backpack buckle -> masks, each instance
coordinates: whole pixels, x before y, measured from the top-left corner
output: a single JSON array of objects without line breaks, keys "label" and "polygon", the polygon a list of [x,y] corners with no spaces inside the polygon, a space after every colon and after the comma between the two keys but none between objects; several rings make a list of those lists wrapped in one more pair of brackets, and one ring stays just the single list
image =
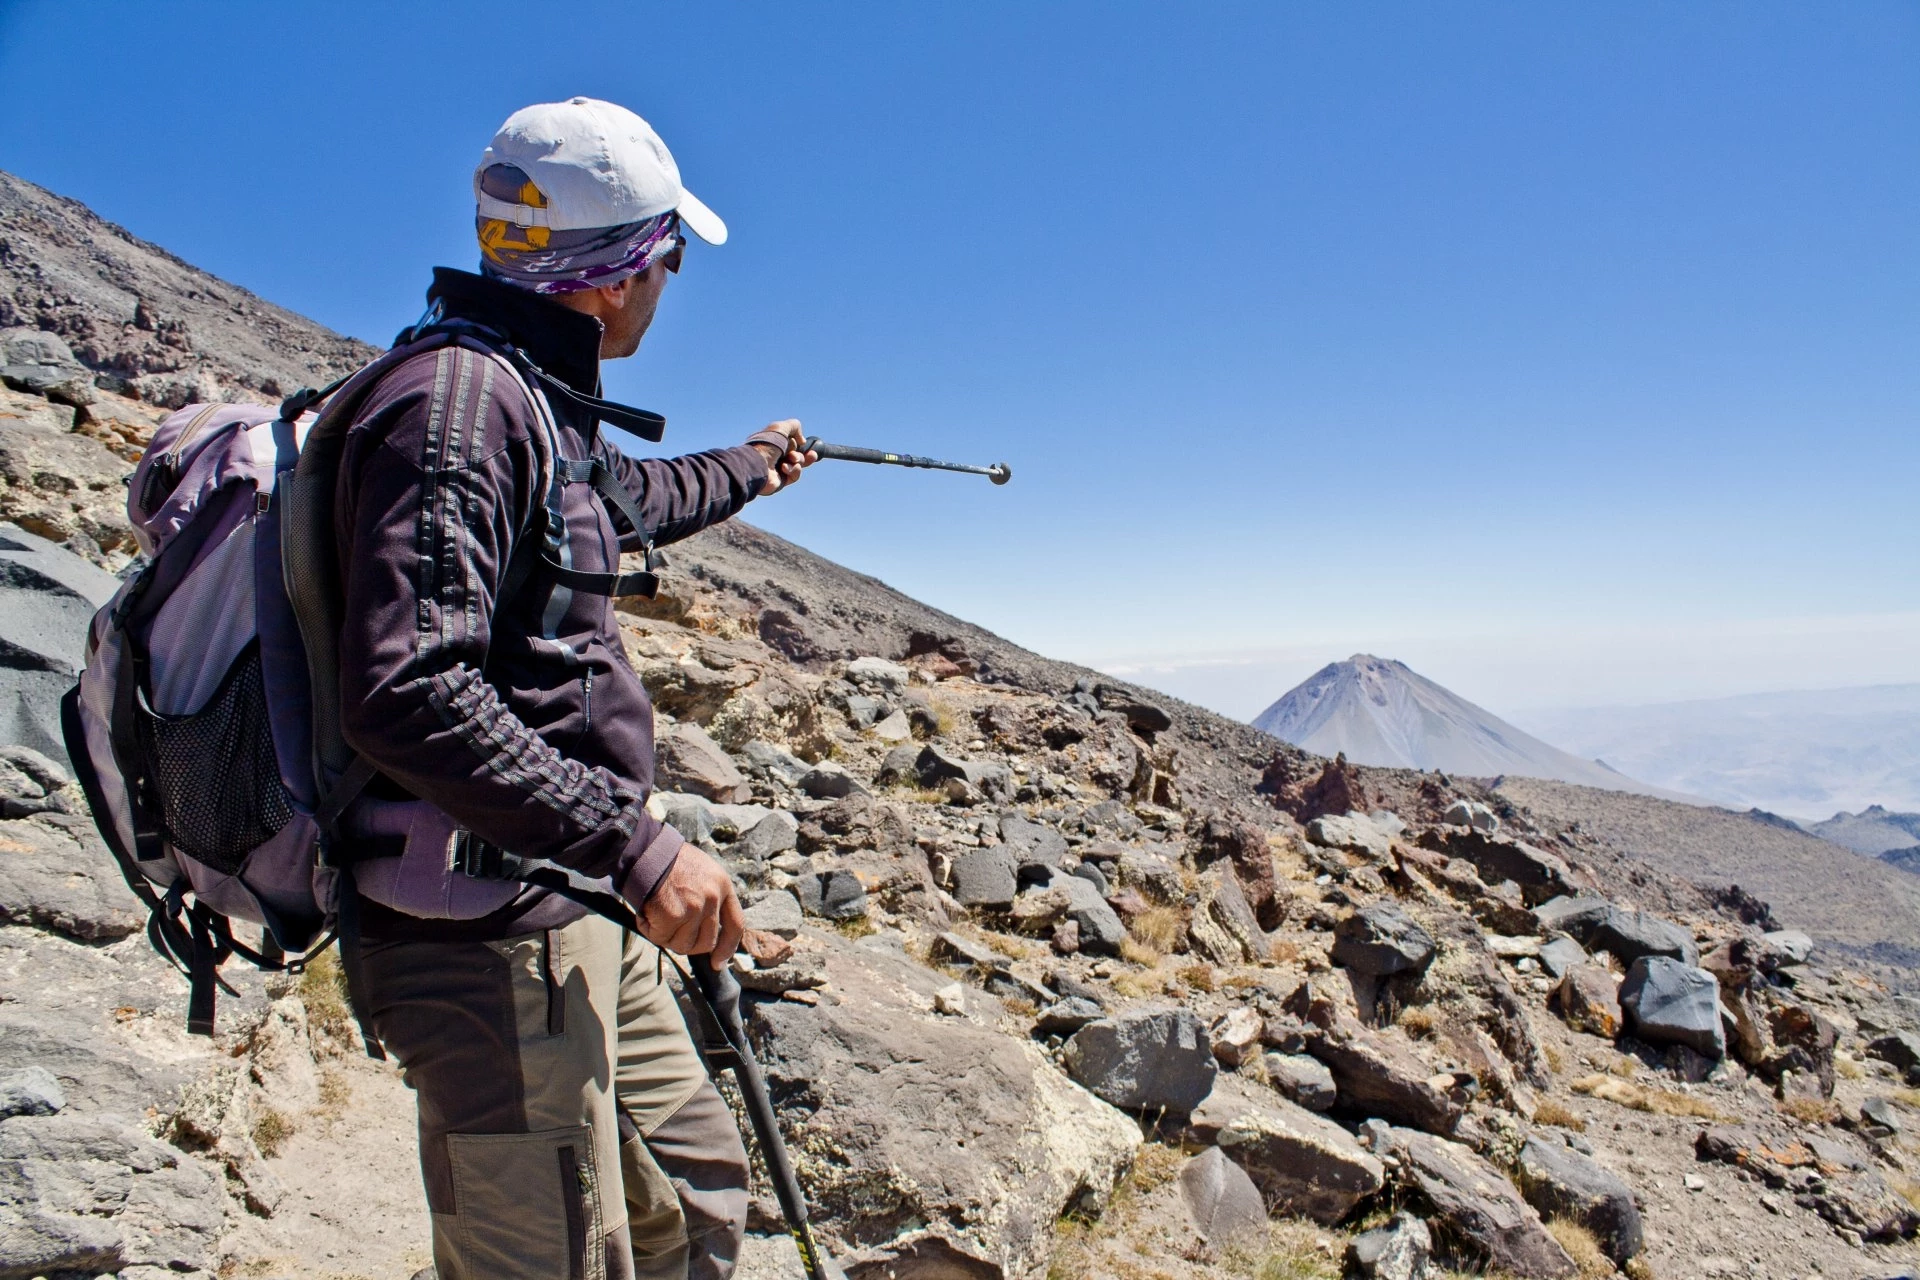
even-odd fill
[{"label": "backpack buckle", "polygon": [[471,832],[461,831],[455,841],[452,857],[453,868],[470,878],[503,879],[503,851],[498,847],[477,838]]}]

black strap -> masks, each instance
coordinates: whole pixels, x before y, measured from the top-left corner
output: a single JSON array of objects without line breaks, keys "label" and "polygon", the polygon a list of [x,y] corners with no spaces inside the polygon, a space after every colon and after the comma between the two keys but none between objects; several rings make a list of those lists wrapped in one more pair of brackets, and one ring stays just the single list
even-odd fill
[{"label": "black strap", "polygon": [[359,370],[338,378],[321,389],[301,388],[282,402],[279,413],[282,421],[293,423],[305,412],[347,383]]},{"label": "black strap", "polygon": [[315,813],[315,822],[321,832],[330,836],[347,807],[355,800],[378,773],[377,767],[364,756],[357,754],[319,803]]},{"label": "black strap", "polygon": [[565,402],[596,420],[618,427],[651,442],[658,442],[663,438],[666,422],[662,415],[582,393],[536,366],[517,348],[509,348],[508,354],[529,374],[538,381],[549,395]]},{"label": "black strap", "polygon": [[366,1054],[369,1058],[384,1061],[387,1056],[374,1030],[364,972],[359,915],[359,896],[351,864],[338,865],[336,918],[342,970],[347,989],[349,1007],[361,1033]]},{"label": "black strap", "polygon": [[[575,570],[562,564],[547,550],[540,555],[542,567],[558,584],[586,594],[613,597],[638,595],[653,599],[658,589],[658,577],[652,571],[652,544],[649,539],[646,543],[646,570],[623,574]],[[554,459],[555,479],[558,484],[586,483],[625,519],[636,536],[647,538],[646,522],[637,504],[603,460],[597,457],[586,459]]]}]

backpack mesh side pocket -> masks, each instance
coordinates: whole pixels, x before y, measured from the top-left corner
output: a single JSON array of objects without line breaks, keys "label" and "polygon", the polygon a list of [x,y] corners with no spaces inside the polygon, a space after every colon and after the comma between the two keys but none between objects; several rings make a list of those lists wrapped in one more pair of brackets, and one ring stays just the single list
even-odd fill
[{"label": "backpack mesh side pocket", "polygon": [[174,717],[152,711],[144,689],[137,691],[135,726],[166,837],[179,852],[223,873],[236,875],[248,854],[283,828],[293,815],[274,749],[257,640],[243,650],[215,692],[199,710]]}]

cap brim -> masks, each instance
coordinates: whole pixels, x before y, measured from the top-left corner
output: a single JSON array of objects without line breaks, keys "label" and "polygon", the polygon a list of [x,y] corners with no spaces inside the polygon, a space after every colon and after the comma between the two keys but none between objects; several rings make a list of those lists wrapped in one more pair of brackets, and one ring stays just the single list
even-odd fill
[{"label": "cap brim", "polygon": [[723,245],[729,236],[725,222],[707,206],[691,193],[683,189],[676,209],[684,224],[704,241],[715,246]]}]

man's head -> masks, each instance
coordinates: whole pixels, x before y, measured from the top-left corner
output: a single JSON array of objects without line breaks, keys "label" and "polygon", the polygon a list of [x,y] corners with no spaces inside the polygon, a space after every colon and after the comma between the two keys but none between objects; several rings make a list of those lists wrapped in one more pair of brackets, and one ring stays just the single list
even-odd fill
[{"label": "man's head", "polygon": [[667,274],[677,271],[687,229],[715,246],[726,241],[726,224],[681,185],[678,168],[663,142],[646,122],[623,107],[585,97],[535,106],[516,112],[502,125],[475,171],[476,221],[484,274],[546,295],[601,320],[605,327],[601,353],[606,359],[633,354],[653,317]]}]

